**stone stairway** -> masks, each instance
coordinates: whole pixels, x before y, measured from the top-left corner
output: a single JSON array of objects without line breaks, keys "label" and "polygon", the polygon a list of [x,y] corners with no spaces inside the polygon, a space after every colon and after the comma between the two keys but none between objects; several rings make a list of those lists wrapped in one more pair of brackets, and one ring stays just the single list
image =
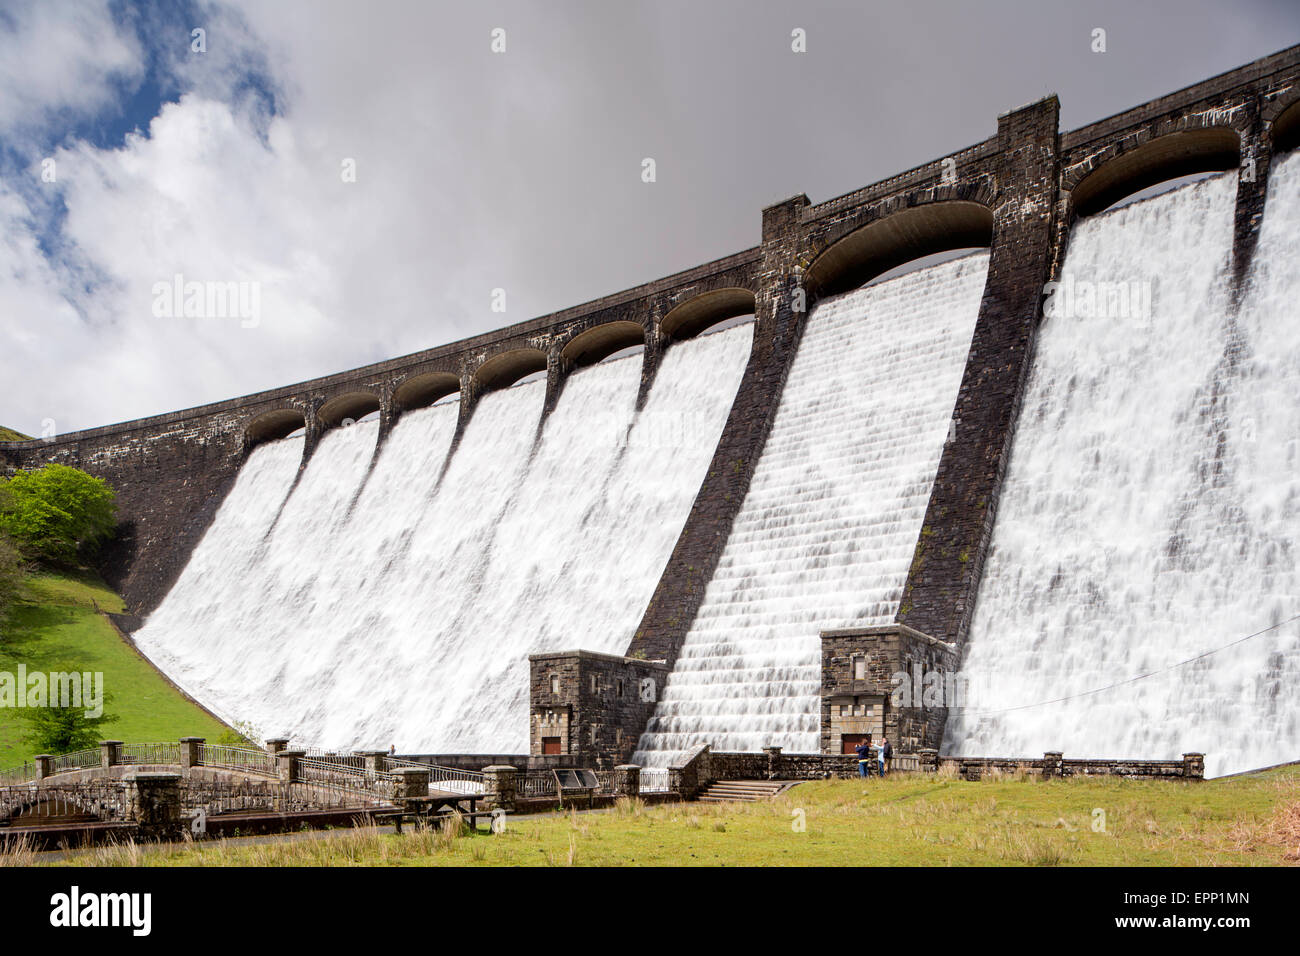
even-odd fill
[{"label": "stone stairway", "polygon": [[764,780],[734,780],[732,781],[717,781],[709,785],[698,797],[699,802],[751,802],[770,799],[779,793],[795,785],[794,781]]}]

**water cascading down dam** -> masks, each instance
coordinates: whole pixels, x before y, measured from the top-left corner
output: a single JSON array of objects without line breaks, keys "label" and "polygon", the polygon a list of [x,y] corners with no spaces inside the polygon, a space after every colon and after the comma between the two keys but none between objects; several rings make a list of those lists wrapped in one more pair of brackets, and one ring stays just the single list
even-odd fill
[{"label": "water cascading down dam", "polygon": [[819,628],[887,623],[894,619],[946,436],[983,289],[988,258],[983,252],[920,270],[821,302],[810,314],[768,440],[718,566],[634,762],[664,767],[705,743],[722,750],[755,750],[776,744],[796,753],[819,749],[821,672]]},{"label": "water cascading down dam", "polygon": [[[840,752],[875,727],[904,749],[960,756],[1146,758],[1220,774],[1300,758],[1300,341],[1294,240],[1300,226],[1300,47],[1294,47],[1077,129],[1061,130],[1056,96],[1002,114],[988,139],[816,205],[801,194],[763,209],[757,246],[590,302],[399,358],[205,406],[0,448],[0,469],[68,463],[105,478],[117,489],[122,525],[102,567],[133,613],[121,622],[160,669],[224,718],[315,745],[517,757],[605,767],[630,760],[660,768],[700,748]],[[883,683],[903,665],[931,668],[960,699],[895,705]],[[1201,180],[1117,207],[1147,189],[1195,175]],[[932,266],[926,257],[980,249]]]},{"label": "water cascading down dam", "polygon": [[575,372],[537,439],[545,381],[531,381],[484,396],[439,482],[458,416],[455,400],[410,413],[395,427],[367,478],[379,423],[365,422],[328,432],[294,488],[303,439],[285,438],[256,448],[178,583],[136,638],[140,647],[181,685],[224,717],[249,721],[263,731],[339,746],[372,746],[393,741],[405,751],[515,753],[527,750],[528,653],[563,645],[621,653],[675,541],[727,415],[750,348],[752,322],[676,344],[668,350],[643,409],[635,410],[642,357],[618,358]]},{"label": "water cascading down dam", "polygon": [[[1300,630],[1277,626],[1300,613],[1300,335],[1295,245],[1300,229],[1300,154],[1277,161],[1269,179],[1268,210],[1239,306],[1233,303],[1230,268],[1237,176],[1224,174],[1082,221],[1074,228],[1055,299],[1072,289],[1073,301],[1047,307],[963,668],[967,684],[964,710],[949,715],[945,748],[955,753],[1093,752],[1101,745],[1116,756],[1166,755],[1204,746],[1208,776],[1295,760],[1300,739]],[[1131,285],[1127,309],[1105,298],[1081,303],[1082,293],[1103,280]],[[1200,656],[1270,627],[1265,633],[1208,656]]]}]

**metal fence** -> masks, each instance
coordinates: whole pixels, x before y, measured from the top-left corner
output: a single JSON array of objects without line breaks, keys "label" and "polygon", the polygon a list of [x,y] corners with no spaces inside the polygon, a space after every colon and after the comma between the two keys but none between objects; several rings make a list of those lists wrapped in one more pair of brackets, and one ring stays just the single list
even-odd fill
[{"label": "metal fence", "polygon": [[366,770],[366,757],[359,754],[347,754],[323,750],[316,748],[309,748],[304,751],[304,756],[311,759],[357,770]]},{"label": "metal fence", "polygon": [[126,743],[121,746],[120,760],[122,764],[145,765],[179,765],[181,761],[181,748],[179,743]]},{"label": "metal fence", "polygon": [[559,796],[555,776],[551,771],[527,771],[516,776],[516,795],[520,797],[531,798],[554,797]]},{"label": "metal fence", "polygon": [[34,763],[27,762],[18,767],[0,771],[0,786],[12,786],[36,780],[38,769]]},{"label": "metal fence", "polygon": [[666,768],[641,768],[640,775],[639,793],[653,793],[668,792],[670,788],[670,771]]},{"label": "metal fence", "polygon": [[297,781],[306,784],[329,788],[376,794],[385,799],[392,799],[396,792],[397,776],[387,772],[366,770],[309,757],[302,757],[297,760]]},{"label": "metal fence", "polygon": [[199,746],[199,759],[202,766],[226,769],[273,777],[278,777],[279,772],[276,757],[259,750],[253,750],[205,743]]},{"label": "metal fence", "polygon": [[96,748],[69,753],[55,757],[51,760],[50,773],[52,774],[100,767],[102,762],[102,752],[100,748]]}]

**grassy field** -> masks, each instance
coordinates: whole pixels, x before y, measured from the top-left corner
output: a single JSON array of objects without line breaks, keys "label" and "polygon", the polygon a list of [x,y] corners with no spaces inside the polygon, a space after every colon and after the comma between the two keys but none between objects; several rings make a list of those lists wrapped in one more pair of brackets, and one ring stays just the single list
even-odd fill
[{"label": "grassy field", "polygon": [[[202,736],[215,741],[229,730],[183,696],[123,640],[99,611],[122,612],[122,600],[94,576],[39,574],[29,579],[26,599],[16,605],[0,636],[0,670],[15,673],[20,663],[30,671],[103,671],[105,691],[114,699],[105,710],[121,718],[106,728],[113,738],[131,742],[170,741],[187,735]],[[18,766],[37,751],[23,739],[25,726],[13,708],[0,709],[0,769]]]},{"label": "grassy field", "polygon": [[0,442],[26,441],[31,439],[31,437],[8,427],[0,426]]},{"label": "grassy field", "polygon": [[[832,781],[801,784],[771,802],[752,804],[678,804],[646,807],[638,801],[625,801],[612,811],[509,818],[505,832],[496,835],[427,831],[394,834],[369,827],[257,844],[245,839],[153,847],[127,846],[86,851],[57,864],[178,866],[389,865],[393,866],[744,865],[1108,866],[1113,865],[1295,865],[1300,859],[1300,765],[1197,784],[1096,779],[1046,782],[1012,778],[967,782],[951,778],[896,778],[868,782]],[[8,862],[37,863],[34,855],[16,854]]]}]

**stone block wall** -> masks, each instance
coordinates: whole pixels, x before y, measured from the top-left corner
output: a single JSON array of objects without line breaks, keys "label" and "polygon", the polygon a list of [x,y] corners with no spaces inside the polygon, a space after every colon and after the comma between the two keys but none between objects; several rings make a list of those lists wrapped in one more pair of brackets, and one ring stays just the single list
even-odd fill
[{"label": "stone block wall", "polygon": [[[609,767],[628,762],[661,691],[668,672],[667,663],[584,651],[530,655],[530,752],[534,757],[543,755],[543,738],[561,734],[562,751],[569,759],[568,766]],[[561,719],[545,724],[543,719],[559,713]]]},{"label": "stone block wall", "polygon": [[[865,697],[878,700],[883,710],[882,729],[897,753],[910,753],[922,748],[939,747],[950,701],[949,694],[957,687],[956,674],[960,661],[955,647],[903,625],[828,630],[821,633],[822,657],[821,749],[831,754],[840,753],[839,732],[868,732],[844,722],[837,712],[842,700]],[[859,658],[863,663],[861,678],[854,664]]]}]

